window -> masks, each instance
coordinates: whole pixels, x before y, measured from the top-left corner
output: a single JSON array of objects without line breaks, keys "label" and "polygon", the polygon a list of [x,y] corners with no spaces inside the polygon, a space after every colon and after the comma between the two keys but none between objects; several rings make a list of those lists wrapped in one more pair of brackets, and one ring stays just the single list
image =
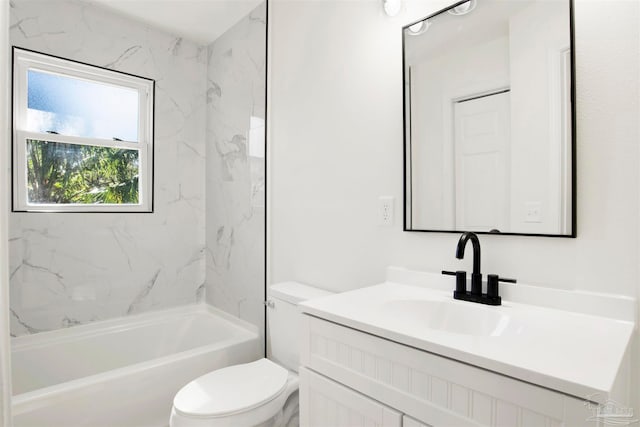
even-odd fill
[{"label": "window", "polygon": [[153,109],[154,81],[147,79],[17,48],[13,48],[13,211],[152,212],[153,145]]}]

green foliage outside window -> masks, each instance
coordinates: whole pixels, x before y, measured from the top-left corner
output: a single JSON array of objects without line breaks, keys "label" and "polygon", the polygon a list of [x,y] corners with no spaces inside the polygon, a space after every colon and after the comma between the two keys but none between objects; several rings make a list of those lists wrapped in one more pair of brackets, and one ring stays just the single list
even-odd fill
[{"label": "green foliage outside window", "polygon": [[139,179],[138,150],[61,143],[36,140],[27,140],[27,182],[29,203],[53,204],[139,204]]}]

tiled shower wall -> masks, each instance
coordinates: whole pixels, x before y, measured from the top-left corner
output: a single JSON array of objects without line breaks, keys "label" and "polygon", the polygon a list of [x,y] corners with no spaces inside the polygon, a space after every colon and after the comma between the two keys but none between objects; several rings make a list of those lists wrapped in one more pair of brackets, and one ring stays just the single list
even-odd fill
[{"label": "tiled shower wall", "polygon": [[207,48],[165,33],[91,5],[76,1],[40,1],[12,0],[11,5],[11,21],[10,38],[13,45],[155,79],[156,85],[155,130],[155,212],[151,214],[85,213],[12,213],[10,217],[11,333],[19,335],[54,329],[161,308],[196,302],[203,298],[205,275],[205,126]]},{"label": "tiled shower wall", "polygon": [[206,302],[263,328],[264,238],[264,156],[266,7],[261,5],[207,48],[80,1],[13,0],[11,4],[11,45],[156,79],[155,138],[155,212],[151,214],[73,214],[14,213],[10,214],[11,333],[15,336],[68,327],[84,323],[201,301],[207,293]]},{"label": "tiled shower wall", "polygon": [[206,299],[208,303],[258,326],[260,330],[264,330],[264,290],[265,254],[264,250],[265,228],[265,125],[266,7],[263,3],[213,43],[209,48],[207,83],[206,207],[207,217],[206,244]]}]

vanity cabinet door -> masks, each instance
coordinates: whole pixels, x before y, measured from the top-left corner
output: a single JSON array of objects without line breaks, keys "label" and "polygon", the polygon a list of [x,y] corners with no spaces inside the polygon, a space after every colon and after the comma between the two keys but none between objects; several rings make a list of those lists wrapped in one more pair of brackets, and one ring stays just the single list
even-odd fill
[{"label": "vanity cabinet door", "polygon": [[300,378],[300,427],[402,427],[402,414],[353,390],[333,381],[306,368],[301,368],[299,372]]}]

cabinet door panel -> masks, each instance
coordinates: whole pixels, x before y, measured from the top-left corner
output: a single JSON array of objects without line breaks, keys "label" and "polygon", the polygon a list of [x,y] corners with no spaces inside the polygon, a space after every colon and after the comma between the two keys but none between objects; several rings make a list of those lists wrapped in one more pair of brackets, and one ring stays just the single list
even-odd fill
[{"label": "cabinet door panel", "polygon": [[300,427],[402,427],[402,415],[398,412],[357,392],[305,368],[300,368]]}]

